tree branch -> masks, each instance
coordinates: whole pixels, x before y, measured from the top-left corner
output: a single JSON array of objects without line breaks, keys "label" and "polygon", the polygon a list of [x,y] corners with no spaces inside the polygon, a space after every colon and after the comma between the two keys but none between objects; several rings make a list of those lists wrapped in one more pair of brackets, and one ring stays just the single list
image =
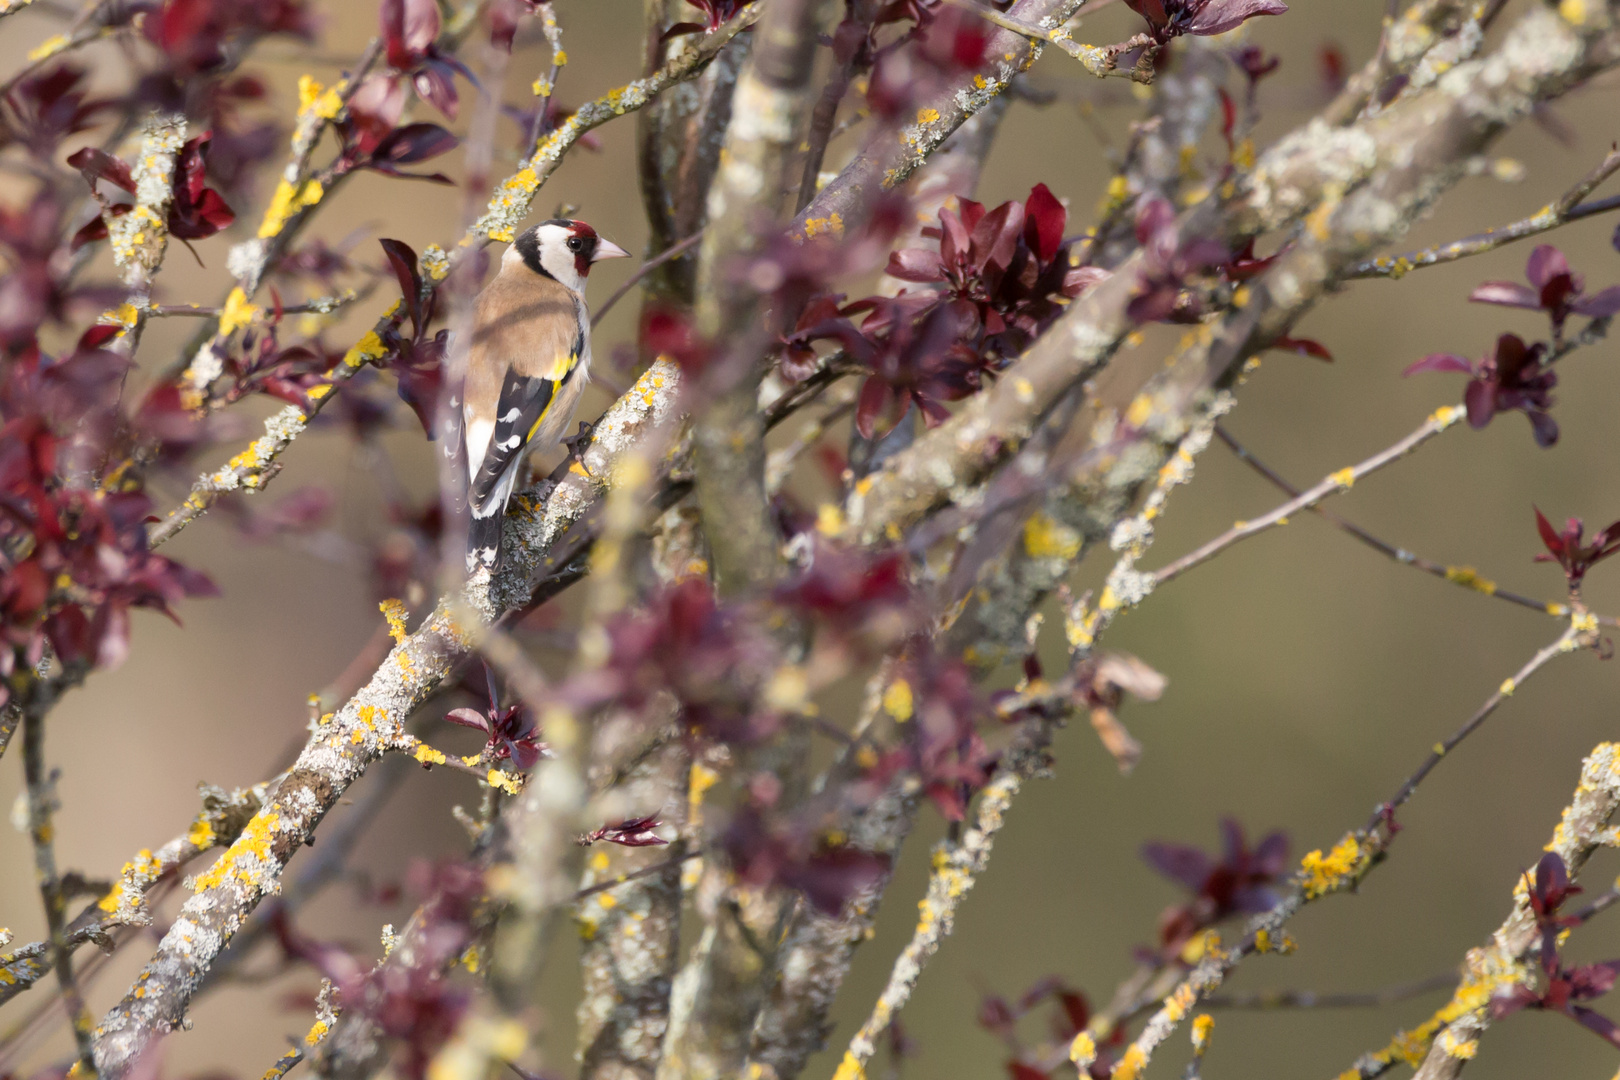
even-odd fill
[{"label": "tree branch", "polygon": [[1381,277],[1398,279],[1411,270],[1446,263],[1499,248],[1513,242],[1540,234],[1581,219],[1620,208],[1620,195],[1587,203],[1582,201],[1605,180],[1620,168],[1620,146],[1617,146],[1585,177],[1556,201],[1530,217],[1445,244],[1392,256],[1382,256],[1359,263],[1344,274],[1346,279]]},{"label": "tree branch", "polygon": [[311,839],[325,813],[383,752],[408,717],[469,652],[468,632],[451,615],[463,603],[487,621],[527,603],[531,594],[530,575],[540,567],[552,542],[584,515],[605,486],[620,455],[663,425],[670,415],[680,379],[672,363],[655,364],[599,421],[581,458],[581,470],[564,478],[543,503],[525,511],[523,500],[514,500],[520,511],[506,520],[506,562],[493,579],[481,574],[460,600],[444,600],[417,630],[396,646],[366,686],[313,733],[289,775],[216,865],[198,878],[196,892],[185,904],[134,988],[104,1017],[96,1033],[96,1061],[109,1080],[121,1078],[151,1042],[178,1024],[210,965],[250,913],[275,885],[292,854]]}]

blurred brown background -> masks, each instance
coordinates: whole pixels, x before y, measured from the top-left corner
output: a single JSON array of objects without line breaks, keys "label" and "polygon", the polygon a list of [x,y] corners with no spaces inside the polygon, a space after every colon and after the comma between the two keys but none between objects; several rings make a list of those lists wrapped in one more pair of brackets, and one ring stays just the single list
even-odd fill
[{"label": "blurred brown background", "polygon": [[[1294,855],[1336,841],[1560,627],[1553,620],[1458,589],[1389,562],[1305,516],[1191,573],[1121,620],[1106,644],[1136,653],[1170,677],[1166,698],[1123,715],[1147,751],[1135,774],[1122,778],[1083,722],[1059,738],[1057,779],[1032,785],[1012,814],[991,866],[902,1018],[919,1051],[908,1076],[1003,1076],[1001,1048],[972,1022],[982,989],[1012,994],[1053,973],[1105,1001],[1177,891],[1138,860],[1136,847],[1154,837],[1215,847],[1217,818],[1231,812],[1257,834],[1282,826],[1294,836]],[[168,552],[212,574],[225,597],[183,604],[184,629],[141,615],[130,662],[73,693],[50,719],[50,757],[62,769],[59,854],[66,866],[102,876],[183,829],[196,809],[194,784],[246,785],[267,777],[303,738],[307,696],[333,681],[380,624],[362,555],[320,559],[295,546],[247,544],[223,521],[205,518]],[[1449,970],[1505,916],[1515,875],[1537,859],[1592,745],[1620,736],[1613,700],[1619,667],[1584,655],[1556,662],[1438,770],[1406,812],[1392,856],[1360,893],[1311,906],[1292,926],[1300,952],[1246,963],[1231,988],[1372,989]],[[1243,392],[1229,429],[1293,481],[1311,482],[1392,442],[1462,390],[1456,376],[1399,377],[1404,365],[1432,350],[1481,355],[1499,331],[1544,332],[1540,316],[1465,303],[1478,280],[1521,277],[1528,244],[1404,279],[1353,284],[1299,328],[1334,351],[1334,365],[1273,353]],[[1559,445],[1537,450],[1522,415],[1502,415],[1483,433],[1461,428],[1333,504],[1381,536],[1439,561],[1474,565],[1505,588],[1555,599],[1563,587],[1557,569],[1536,565],[1532,505],[1600,527],[1620,514],[1615,428],[1620,381],[1615,345],[1607,342],[1560,363]],[[1118,134],[1135,110],[1054,51],[1032,75],[1058,102],[1012,107],[979,193],[992,204],[1044,181],[1071,205],[1071,230],[1087,223],[1109,172],[1077,103],[1096,97],[1100,122]],[[1529,167],[1523,183],[1466,179],[1410,240],[1440,241],[1533,213],[1591,166],[1620,132],[1620,99],[1611,80],[1560,103],[1555,111],[1580,137],[1572,147],[1527,124],[1496,149]],[[1220,1015],[1206,1076],[1330,1077],[1441,1003],[1434,995],[1385,1009]],[[192,1012],[196,1028],[165,1043],[165,1075],[261,1073],[311,1019],[280,999],[315,982],[301,975],[211,993]],[[1331,39],[1358,65],[1372,50],[1383,4],[1375,0],[1297,0],[1290,15],[1251,23],[1253,38],[1285,59],[1264,90],[1263,146],[1322,102],[1316,52]],[[457,854],[465,845],[448,807],[479,798],[466,776],[412,772],[365,838],[355,861],[379,882],[399,880],[409,856]],[[601,153],[576,149],[536,202],[540,217],[569,202],[604,234],[635,251],[645,238],[634,175],[633,119],[600,129]],[[454,190],[362,175],[322,211],[314,230],[335,241],[361,225],[420,247],[459,235],[460,201]],[[557,0],[570,60],[556,94],[575,105],[637,75],[639,0]],[[1524,1013],[1490,1032],[1469,1076],[1608,1075],[1615,1051],[1562,1017]],[[1159,566],[1232,523],[1275,505],[1277,494],[1216,446],[1172,505],[1149,564]],[[827,1076],[910,931],[938,819],[929,812],[843,995],[832,1049],[810,1072]],[[275,110],[290,117],[300,72],[328,81],[376,28],[371,3],[321,4],[327,26],[317,47],[271,43],[251,66],[273,81]],[[357,542],[375,534],[376,492],[340,430],[302,437],[275,487],[322,482],[340,495],[334,528]],[[229,234],[197,244],[206,269],[174,250],[159,280],[165,301],[219,302],[226,247],[251,233],[269,183]],[[379,924],[403,921],[410,904],[376,905],[341,886],[304,911],[299,924],[376,951]],[[23,943],[43,934],[26,836],[0,829],[0,921]],[[1620,281],[1612,219],[1594,219],[1554,235],[1594,288]],[[567,936],[552,965],[551,1070],[571,1072],[574,967]],[[0,69],[9,70],[58,24],[33,11],[0,22]],[[137,941],[118,955],[89,991],[97,1015],[114,1002],[149,950]],[[426,448],[407,411],[389,445],[418,491],[432,484]],[[1620,926],[1608,915],[1577,933],[1570,955],[1582,961],[1620,955]],[[148,370],[171,362],[190,329],[171,319],[149,330],[141,355]],[[636,304],[625,302],[596,333],[599,366],[633,333]],[[1081,39],[1101,43],[1127,36],[1133,18],[1116,4],[1086,22]],[[1586,592],[1596,611],[1620,612],[1620,565],[1595,571]],[[532,44],[518,49],[506,90],[522,101],[546,54]],[[0,767],[0,806],[11,807],[22,773],[17,752]],[[18,1022],[47,992],[38,988],[0,1013],[0,1030]],[[1152,1075],[1177,1075],[1187,1040],[1179,1034]],[[592,284],[598,302],[632,269],[614,262]],[[1620,864],[1600,855],[1586,881],[1599,892]],[[30,1053],[29,1068],[54,1059],[68,1044],[60,1037]],[[106,46],[91,55],[112,72],[120,54]],[[1083,585],[1101,580],[1106,560],[1083,567]],[[593,416],[608,399],[596,388],[580,413]]]}]

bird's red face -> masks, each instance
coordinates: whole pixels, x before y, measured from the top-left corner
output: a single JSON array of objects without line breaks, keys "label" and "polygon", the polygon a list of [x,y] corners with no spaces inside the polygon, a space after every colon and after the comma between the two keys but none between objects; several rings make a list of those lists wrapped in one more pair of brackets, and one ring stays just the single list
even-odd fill
[{"label": "bird's red face", "polygon": [[599,260],[629,256],[628,252],[609,241],[602,239],[589,224],[581,221],[573,221],[568,231],[568,238],[565,242],[568,249],[573,256],[576,270],[581,278],[588,276],[591,264]]},{"label": "bird's red face", "polygon": [[535,272],[552,277],[571,289],[581,291],[592,264],[603,259],[625,257],[630,254],[617,245],[600,237],[588,223],[570,219],[554,219],[539,224],[519,236],[513,247],[515,256]]}]

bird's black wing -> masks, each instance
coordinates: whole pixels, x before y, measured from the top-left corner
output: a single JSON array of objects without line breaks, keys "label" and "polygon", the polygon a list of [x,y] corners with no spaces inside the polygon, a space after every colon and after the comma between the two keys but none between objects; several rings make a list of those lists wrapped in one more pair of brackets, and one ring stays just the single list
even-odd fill
[{"label": "bird's black wing", "polygon": [[508,468],[521,456],[557,395],[562,382],[542,377],[527,377],[509,370],[503,385],[496,412],[496,421],[489,445],[470,488],[470,502],[475,510],[482,509]]}]

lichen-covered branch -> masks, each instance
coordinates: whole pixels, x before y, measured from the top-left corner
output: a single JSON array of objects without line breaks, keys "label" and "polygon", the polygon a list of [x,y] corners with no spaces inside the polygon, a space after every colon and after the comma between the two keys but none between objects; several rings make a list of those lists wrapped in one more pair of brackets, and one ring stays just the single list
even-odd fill
[{"label": "lichen-covered branch", "polygon": [[564,154],[581,136],[615,118],[642,108],[664,91],[699,74],[740,31],[752,26],[762,13],[759,0],[742,7],[729,21],[701,38],[693,48],[678,51],[662,68],[584,105],[543,138],[521,168],[494,192],[487,210],[473,227],[473,234],[489,240],[510,242],[527,214],[537,192],[557,168]]},{"label": "lichen-covered branch", "polygon": [[[1065,27],[1056,25],[1049,29],[1042,29],[1023,23],[992,8],[982,6],[969,0],[949,0],[956,6],[970,10],[994,25],[1035,42],[1054,44],[1080,63],[1090,73],[1098,78],[1121,77],[1140,83],[1151,83],[1153,79],[1152,58],[1158,47],[1149,35],[1140,32],[1126,41],[1102,48],[1073,41]],[[1121,70],[1117,66],[1119,57],[1134,50],[1142,50],[1142,61],[1129,69]]]},{"label": "lichen-covered branch", "polygon": [[612,475],[614,461],[637,441],[661,426],[670,415],[679,381],[678,369],[663,362],[654,365],[601,419],[583,453],[581,471],[567,475],[542,505],[517,499],[518,512],[507,519],[506,562],[494,579],[476,579],[460,602],[443,601],[416,631],[397,644],[365,687],[316,729],[289,773],[219,861],[196,879],[195,889],[129,993],[104,1018],[96,1030],[96,1063],[113,1080],[123,1076],[152,1041],[177,1026],[209,967],[259,902],[275,887],[291,855],[312,837],[324,815],[399,734],[410,713],[427,699],[469,650],[468,630],[452,618],[451,609],[465,603],[487,621],[529,601],[531,573],[540,566],[551,543],[584,514]]},{"label": "lichen-covered branch", "polygon": [[[964,121],[997,97],[1039,57],[1044,46],[1017,33],[999,28],[988,37],[984,52],[991,60],[987,71],[963,74],[919,101],[914,121],[894,129],[880,126],[841,172],[794,218],[793,233],[807,237],[823,234],[839,236],[863,223],[878,194],[901,185]],[[1005,14],[1021,23],[1041,28],[1062,26],[1079,8],[1084,0],[1019,0]]]},{"label": "lichen-covered branch", "polygon": [[925,964],[931,959],[953,927],[955,909],[987,864],[996,834],[1004,822],[1004,815],[1025,779],[1019,770],[1002,768],[980,793],[973,826],[965,831],[959,843],[938,846],[926,896],[920,903],[921,916],[916,930],[895,965],[873,1011],[854,1036],[835,1074],[835,1080],[862,1080],[865,1064],[876,1050],[876,1041],[908,998]]},{"label": "lichen-covered branch", "polygon": [[1620,147],[1614,147],[1590,173],[1558,199],[1535,214],[1515,222],[1441,245],[1392,256],[1382,256],[1362,262],[1346,272],[1345,278],[1385,277],[1397,280],[1411,270],[1449,262],[1496,249],[1510,243],[1537,235],[1584,218],[1620,209],[1620,195],[1589,202],[1583,201],[1620,167]]},{"label": "lichen-covered branch", "polygon": [[[1524,878],[1515,884],[1513,910],[1485,945],[1468,951],[1459,984],[1450,1001],[1419,1026],[1399,1034],[1388,1047],[1360,1058],[1347,1074],[1371,1080],[1400,1060],[1418,1066],[1415,1080],[1453,1080],[1477,1051],[1478,1041],[1491,1024],[1490,1001],[1497,993],[1529,978],[1527,959],[1539,949],[1538,926]],[[1588,858],[1598,847],[1612,842],[1612,831],[1606,827],[1620,805],[1620,744],[1602,743],[1584,761],[1579,785],[1545,849],[1562,857],[1572,882],[1577,879]]]},{"label": "lichen-covered branch", "polygon": [[[1452,584],[1558,618],[1565,618],[1571,614],[1570,604],[1562,602],[1544,601],[1505,590],[1470,566],[1448,565],[1431,560],[1383,540],[1355,524],[1316,505],[1310,510],[1325,521],[1394,561],[1417,569]],[[1222,426],[1217,426],[1216,435],[1244,463],[1290,497],[1298,497],[1300,492],[1243,446]],[[1611,626],[1620,625],[1614,616],[1593,615],[1600,625]]]},{"label": "lichen-covered branch", "polygon": [[[1391,801],[1383,804],[1365,829],[1347,834],[1325,855],[1320,849],[1307,854],[1287,894],[1275,907],[1247,922],[1233,948],[1211,944],[1204,958],[1165,998],[1120,1059],[1115,1076],[1136,1077],[1196,1003],[1221,984],[1243,959],[1285,941],[1283,927],[1305,904],[1358,884],[1379,860],[1393,839],[1392,812],[1407,801],[1435,764],[1466,737],[1526,680],[1555,658],[1592,644],[1591,629],[1576,622],[1556,641],[1541,650],[1495,692],[1462,729],[1434,751]],[[1070,1055],[1083,1067],[1095,1053],[1094,1036],[1083,1032],[1076,1040]],[[1620,800],[1619,774],[1609,783]],[[1614,763],[1611,749],[1604,767]],[[1616,804],[1609,803],[1604,822]]]},{"label": "lichen-covered branch", "polygon": [[1260,517],[1236,524],[1224,533],[1162,568],[1153,575],[1155,586],[1165,584],[1189,569],[1206,561],[1233,544],[1272,527],[1286,523],[1293,514],[1316,507],[1321,501],[1351,487],[1363,477],[1403,458],[1434,437],[1455,425],[1466,413],[1461,405],[1440,408],[1414,431],[1384,450],[1356,464],[1334,472],[1312,487]]},{"label": "lichen-covered branch", "polygon": [[[155,884],[168,879],[206,850],[230,845],[262,803],[267,784],[229,792],[206,786],[202,789],[203,809],[184,833],[155,850],[144,849],[122,867],[117,881],[106,895],[90,905],[63,928],[64,941],[70,950],[86,942],[105,940],[117,928],[149,925],[152,918],[144,900]],[[52,941],[27,944],[0,957],[0,1006],[27,989],[55,967]]]},{"label": "lichen-covered branch", "polygon": [[[1347,268],[1380,244],[1397,237],[1458,178],[1462,164],[1535,106],[1615,61],[1616,35],[1597,27],[1574,25],[1552,12],[1535,9],[1525,15],[1494,54],[1453,67],[1434,84],[1351,128],[1331,129],[1316,121],[1284,138],[1237,184],[1231,200],[1208,199],[1183,214],[1177,228],[1183,243],[1195,236],[1221,235],[1229,242],[1309,216],[1303,235],[1262,278],[1237,292],[1226,329],[1191,340],[1182,375],[1161,379],[1130,413],[1146,422],[1173,398],[1182,410],[1208,387],[1226,379],[1240,361],[1286,330]],[[844,535],[868,543],[911,526],[944,501],[974,485],[1028,440],[1043,415],[1109,358],[1134,325],[1126,311],[1147,268],[1140,252],[1069,307],[1063,316],[993,387],[970,400],[953,418],[889,461],[849,498]],[[1181,389],[1157,400],[1178,377],[1186,380]]]}]

